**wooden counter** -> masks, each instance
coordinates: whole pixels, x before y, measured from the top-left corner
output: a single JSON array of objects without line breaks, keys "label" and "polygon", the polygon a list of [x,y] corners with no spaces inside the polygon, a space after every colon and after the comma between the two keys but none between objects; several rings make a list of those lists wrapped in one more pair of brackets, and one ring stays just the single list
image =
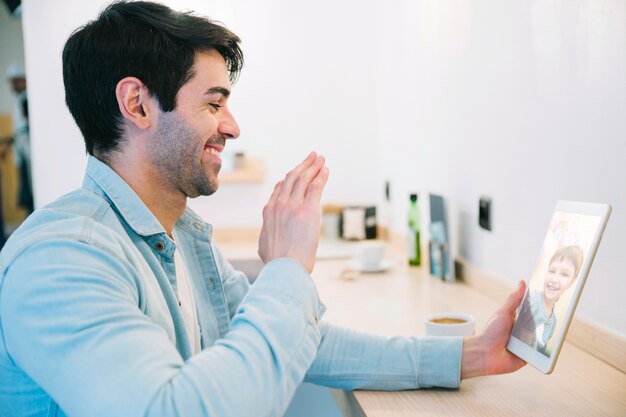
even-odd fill
[{"label": "wooden counter", "polygon": [[[434,389],[391,392],[363,391],[347,392],[332,390],[345,416],[391,417],[410,416],[565,416],[626,416],[626,374],[568,343],[564,344],[554,372],[546,376],[529,365],[513,374],[475,378],[463,381],[459,390]],[[465,284],[449,284],[430,276],[425,267],[410,269],[399,260],[388,272],[362,274],[354,280],[344,280],[339,277],[348,264],[347,260],[318,260],[313,275],[320,297],[327,307],[324,319],[332,323],[375,334],[387,336],[400,335],[424,335],[423,319],[430,313],[443,312],[464,312],[475,316],[477,332],[482,328],[499,304],[489,297]],[[222,247],[227,257],[238,259],[253,258],[256,252],[255,245],[241,245],[233,242]]]}]

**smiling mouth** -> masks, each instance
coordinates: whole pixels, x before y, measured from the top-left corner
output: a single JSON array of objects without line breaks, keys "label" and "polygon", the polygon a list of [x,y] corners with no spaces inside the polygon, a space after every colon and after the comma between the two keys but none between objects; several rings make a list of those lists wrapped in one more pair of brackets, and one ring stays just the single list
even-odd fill
[{"label": "smiling mouth", "polygon": [[559,291],[560,289],[560,288],[549,284],[546,286],[548,290],[553,291]]},{"label": "smiling mouth", "polygon": [[221,155],[221,151],[213,147],[209,146],[205,146],[205,152],[206,150],[209,154],[214,155],[219,157]]},{"label": "smiling mouth", "polygon": [[208,144],[204,146],[204,150],[209,156],[212,160],[221,165],[221,154],[224,148],[224,146],[219,144]]}]

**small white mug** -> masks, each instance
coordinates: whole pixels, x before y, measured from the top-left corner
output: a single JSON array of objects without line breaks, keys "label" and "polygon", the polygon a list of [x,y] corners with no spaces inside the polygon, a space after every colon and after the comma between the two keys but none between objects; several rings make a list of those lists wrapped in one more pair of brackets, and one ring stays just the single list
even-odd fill
[{"label": "small white mug", "polygon": [[442,313],[430,315],[425,321],[425,333],[429,336],[470,336],[474,335],[475,323],[474,317],[468,314],[458,313]]},{"label": "small white mug", "polygon": [[356,253],[356,260],[362,265],[366,267],[374,267],[379,265],[383,259],[385,251],[385,246],[383,242],[377,241],[367,241],[359,244]]}]

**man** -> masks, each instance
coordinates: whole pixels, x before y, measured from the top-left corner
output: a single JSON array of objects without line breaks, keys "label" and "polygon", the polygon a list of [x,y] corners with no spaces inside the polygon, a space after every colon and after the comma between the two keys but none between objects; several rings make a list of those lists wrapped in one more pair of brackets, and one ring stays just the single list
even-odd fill
[{"label": "man", "polygon": [[[18,194],[18,204],[24,208],[29,215],[33,210],[33,202],[30,165],[31,165],[30,138],[29,131],[27,89],[26,76],[23,66],[16,64],[12,64],[7,71],[7,77],[13,90],[17,97],[12,117],[13,129],[13,137],[9,138],[3,138],[1,142],[4,145],[13,144],[14,157],[15,163],[19,170],[20,176],[20,182]],[[1,153],[4,154],[4,148]]]},{"label": "man", "polygon": [[284,412],[298,384],[305,380],[344,389],[406,389],[435,386],[458,387],[461,378],[514,371],[524,363],[504,349],[524,286],[509,298],[481,335],[468,338],[430,339],[374,337],[334,327],[320,321],[324,309],[310,277],[318,242],[321,194],[329,174],[322,157],[312,153],[277,184],[264,210],[258,253],[266,264],[253,286],[224,259],[211,237],[211,228],[186,207],[186,198],[212,194],[218,187],[219,156],[227,141],[239,137],[239,128],[228,106],[229,94],[243,61],[238,38],[228,30],[205,19],[176,12],[157,4],[120,2],[109,6],[97,19],[72,34],[63,51],[66,102],[83,135],[90,156],[83,187],[33,214],[11,238],[0,256],[0,415],[136,416],[279,416]]},{"label": "man", "polygon": [[[26,209],[28,214],[32,213],[33,205],[30,178],[30,144],[29,135],[28,112],[25,72],[23,66],[16,63],[12,63],[7,70],[6,75],[13,91],[16,95],[16,100],[12,116],[12,127],[11,136],[0,138],[0,159],[4,160],[11,145],[14,145],[14,158],[16,165],[19,169],[20,180],[19,189],[17,197],[18,204],[22,206]],[[5,241],[4,228],[4,216],[0,206],[0,249],[4,246]],[[0,197],[0,205],[1,207],[1,195]]]}]

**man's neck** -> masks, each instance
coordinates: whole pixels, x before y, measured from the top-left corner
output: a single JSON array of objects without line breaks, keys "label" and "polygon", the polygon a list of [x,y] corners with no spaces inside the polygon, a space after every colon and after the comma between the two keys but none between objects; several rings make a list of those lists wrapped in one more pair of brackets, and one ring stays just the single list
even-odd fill
[{"label": "man's neck", "polygon": [[171,187],[163,176],[153,172],[150,168],[145,166],[139,161],[126,161],[122,162],[119,159],[106,164],[112,169],[128,184],[157,219],[170,237],[175,224],[184,212],[187,198],[183,193]]}]

